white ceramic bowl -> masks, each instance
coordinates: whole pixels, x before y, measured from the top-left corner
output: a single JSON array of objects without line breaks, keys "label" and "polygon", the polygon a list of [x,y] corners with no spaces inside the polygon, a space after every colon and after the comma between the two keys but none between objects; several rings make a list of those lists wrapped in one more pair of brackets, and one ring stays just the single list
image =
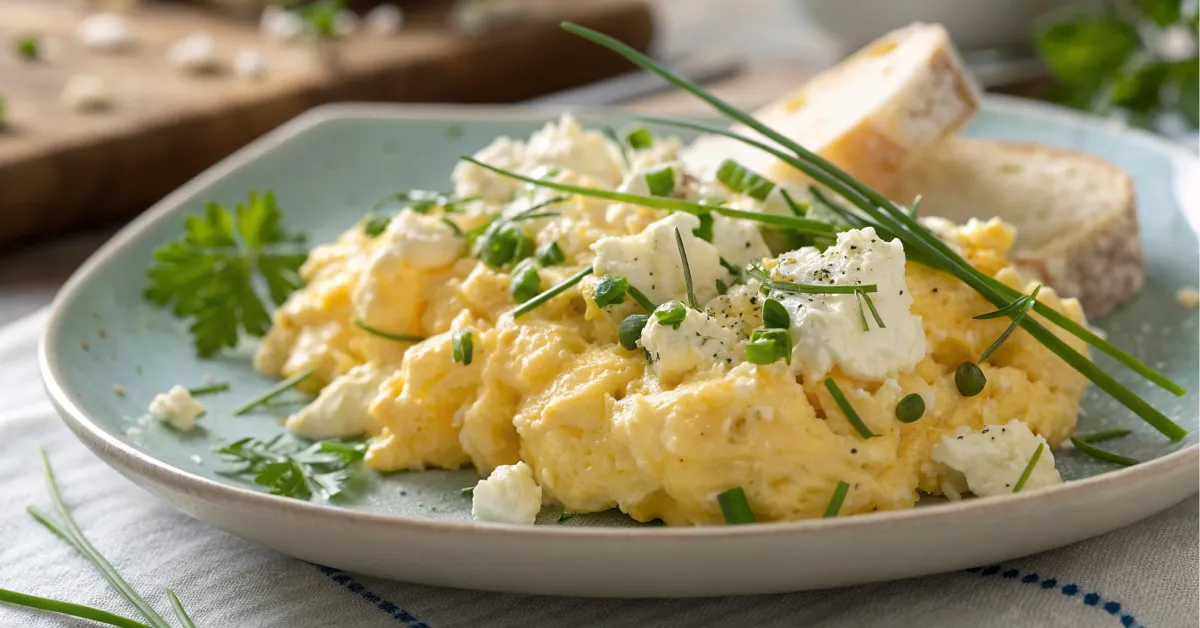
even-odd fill
[{"label": "white ceramic bowl", "polygon": [[938,22],[944,24],[960,49],[970,50],[1018,45],[1028,42],[1036,19],[1047,12],[1068,5],[1087,6],[1096,4],[1095,0],[797,0],[795,4],[811,24],[833,36],[848,49],[856,49],[888,31],[913,22]]}]

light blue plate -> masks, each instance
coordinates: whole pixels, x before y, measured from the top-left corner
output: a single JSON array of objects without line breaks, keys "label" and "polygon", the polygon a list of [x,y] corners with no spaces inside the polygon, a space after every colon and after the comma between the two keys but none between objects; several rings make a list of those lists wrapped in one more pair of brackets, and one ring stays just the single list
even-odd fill
[{"label": "light blue plate", "polygon": [[[210,511],[236,503],[270,512],[354,520],[354,511],[380,514],[358,520],[400,526],[440,521],[459,531],[497,528],[468,523],[470,504],[457,490],[477,481],[473,470],[391,474],[371,477],[369,489],[333,509],[255,493],[260,487],[218,473],[225,468],[212,448],[244,436],[269,437],[283,431],[276,416],[233,417],[232,410],[273,383],[251,370],[248,351],[208,360],[196,359],[185,326],[141,298],[152,249],[180,233],[183,216],[199,213],[208,200],[234,206],[251,190],[275,190],[288,227],[304,230],[313,242],[330,240],[358,221],[374,202],[392,191],[409,188],[445,189],[458,154],[471,154],[498,135],[523,137],[545,122],[544,114],[510,109],[429,108],[343,105],[312,111],[223,162],[167,198],[116,236],[73,277],[59,296],[42,346],[43,373],[52,396],[71,429],[111,464],[187,512],[289,552],[383,575],[408,577],[397,570],[362,566],[344,556],[317,556],[254,532],[270,518],[234,523],[232,513]],[[1119,426],[1134,428],[1135,434],[1105,446],[1148,462],[1178,452],[1193,469],[1191,484],[1181,495],[1195,492],[1198,351],[1197,312],[1176,305],[1176,289],[1198,285],[1198,247],[1193,225],[1200,211],[1180,207],[1185,191],[1196,204],[1197,166],[1196,157],[1151,136],[1107,128],[1074,114],[1011,100],[991,100],[967,130],[967,135],[1037,142],[1085,151],[1112,161],[1134,176],[1148,265],[1146,287],[1133,303],[1096,322],[1115,341],[1193,392],[1179,399],[1128,374],[1104,357],[1097,360],[1126,384],[1192,433],[1181,443],[1171,443],[1119,405],[1093,390],[1086,397],[1078,429],[1087,431]],[[231,392],[203,398],[208,410],[201,431],[185,437],[153,422],[129,436],[153,396],[179,383],[195,387],[210,378],[233,383]],[[1055,455],[1065,478],[1073,481],[1107,472],[1128,473],[1070,452]],[[633,523],[622,515],[605,513],[543,528],[558,531]],[[584,123],[626,123],[626,114],[581,114]],[[757,526],[802,531],[819,522]],[[838,521],[885,519],[906,513],[882,513]],[[962,503],[918,511],[963,511]],[[676,530],[642,530],[646,535],[674,534]],[[519,586],[474,582],[492,589]],[[1156,466],[1143,463],[1139,471],[1149,474]],[[558,513],[547,507],[544,518]]]}]

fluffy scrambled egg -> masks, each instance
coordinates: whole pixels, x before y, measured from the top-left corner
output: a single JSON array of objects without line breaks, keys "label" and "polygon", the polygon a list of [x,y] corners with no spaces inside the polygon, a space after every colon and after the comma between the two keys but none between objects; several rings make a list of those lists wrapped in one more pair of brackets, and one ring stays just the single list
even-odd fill
[{"label": "fluffy scrambled egg", "polygon": [[[668,376],[656,372],[646,330],[632,351],[618,342],[620,324],[628,315],[645,312],[631,297],[602,308],[595,301],[601,277],[589,277],[520,317],[514,317],[513,266],[491,267],[471,256],[431,260],[396,254],[398,234],[366,235],[359,226],[314,251],[301,273],[307,283],[275,315],[275,324],[255,358],[261,371],[284,377],[311,366],[313,392],[348,376],[363,382],[363,364],[382,382],[374,392],[313,405],[331,408],[325,421],[313,411],[288,426],[299,433],[346,436],[363,429],[372,438],[366,464],[379,470],[474,467],[483,478],[502,465],[528,464],[544,498],[578,514],[617,507],[639,521],[661,519],[671,525],[723,523],[718,494],[741,486],[759,522],[821,517],[839,481],[850,485],[841,514],[912,507],[922,492],[940,494],[948,471],[930,457],[935,443],[962,428],[974,430],[1019,419],[1053,446],[1073,432],[1085,378],[1019,329],[981,367],[988,380],[981,394],[965,398],[954,385],[955,368],[975,359],[1008,327],[1009,319],[974,320],[995,307],[958,279],[911,261],[904,264],[901,315],[918,318],[925,350],[898,372],[871,378],[849,377],[837,363],[819,372],[804,365],[804,355],[763,365],[745,361],[743,346],[763,321],[761,283],[717,275],[721,293],[691,312],[739,343],[730,355]],[[537,266],[542,291],[591,264],[597,242],[636,236],[669,214],[649,208],[574,196],[556,201],[553,192],[519,185],[466,163],[454,172],[458,192],[485,196],[462,211],[440,214],[464,233],[550,200],[546,216],[517,222],[538,248],[557,245],[563,261]],[[502,139],[480,153],[482,160],[592,188],[629,188],[643,172],[624,165],[619,148],[566,116],[525,142]],[[978,269],[1027,294],[1033,288],[1008,265],[1007,254],[1015,234],[1010,226],[996,220],[933,229]],[[743,237],[736,247],[687,242],[694,267],[735,257],[737,247],[764,247]],[[831,377],[875,437],[863,439],[830,395],[824,378]],[[909,393],[921,394],[927,409],[922,419],[906,424],[895,418],[896,404]],[[662,141],[634,155],[634,163],[672,164],[677,143]],[[1085,323],[1079,304],[1043,287],[1038,301]],[[723,189],[720,201],[765,212],[770,203]],[[677,196],[710,198],[719,185],[695,182],[676,187]],[[456,339],[469,332],[472,346],[470,364],[456,358]],[[630,264],[662,251],[628,248]],[[427,339],[406,343],[381,336],[368,329]],[[1084,353],[1083,341],[1061,332],[1062,341]],[[890,333],[872,324],[869,334]],[[358,413],[350,422],[338,413]]]}]

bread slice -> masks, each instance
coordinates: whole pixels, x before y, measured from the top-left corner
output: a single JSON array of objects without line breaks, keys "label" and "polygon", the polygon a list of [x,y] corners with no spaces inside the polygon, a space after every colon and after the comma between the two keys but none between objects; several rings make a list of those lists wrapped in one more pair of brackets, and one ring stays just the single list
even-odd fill
[{"label": "bread slice", "polygon": [[1012,257],[1021,270],[1054,288],[1060,294],[1078,298],[1089,318],[1099,317],[1136,294],[1143,284],[1145,263],[1140,241],[1136,202],[1131,177],[1111,163],[1083,153],[1039,145],[954,137],[903,172],[886,191],[887,197],[909,204],[915,196],[921,195],[920,215],[940,216],[961,224],[970,218],[999,217],[1018,229]]},{"label": "bread slice", "polygon": [[[978,110],[979,90],[965,69],[945,29],[940,25],[918,23],[890,32],[831,69],[826,70],[780,100],[754,113],[755,117],[772,128],[822,156],[877,190],[887,186],[903,166],[962,126]],[[692,172],[711,178],[723,160],[731,158],[754,171],[787,187],[808,185],[808,180],[797,170],[762,152],[726,137],[700,137],[681,157]],[[738,125],[734,129],[761,140],[761,136]]]}]

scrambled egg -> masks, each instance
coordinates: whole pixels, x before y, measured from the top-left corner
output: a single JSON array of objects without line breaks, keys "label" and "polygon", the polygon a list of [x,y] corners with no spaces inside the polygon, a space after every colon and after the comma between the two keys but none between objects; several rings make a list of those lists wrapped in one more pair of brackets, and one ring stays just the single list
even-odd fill
[{"label": "scrambled egg", "polygon": [[[396,233],[369,237],[358,225],[333,243],[316,248],[301,273],[307,283],[275,315],[275,323],[256,357],[257,369],[284,377],[311,366],[313,392],[333,383],[336,391],[361,390],[363,381],[382,382],[348,401],[343,391],[317,398],[320,408],[290,419],[288,428],[311,438],[363,429],[372,438],[366,464],[378,470],[473,467],[482,475],[523,462],[529,466],[545,500],[581,514],[617,507],[635,519],[687,525],[723,523],[718,494],[741,486],[759,522],[821,517],[839,481],[850,484],[841,515],[912,507],[921,493],[941,494],[948,469],[932,460],[931,449],[947,434],[1020,420],[1053,447],[1073,431],[1085,379],[1020,329],[981,367],[988,380],[981,394],[965,398],[954,385],[955,368],[975,359],[1008,327],[1008,319],[975,320],[971,317],[997,308],[958,279],[889,253],[904,270],[889,317],[913,317],[912,337],[898,342],[922,342],[906,364],[866,378],[861,363],[850,377],[837,361],[821,366],[798,355],[762,365],[746,361],[743,350],[752,330],[763,324],[761,284],[754,280],[739,282],[719,265],[746,248],[765,258],[768,273],[787,265],[769,255],[758,233],[721,237],[737,246],[688,242],[689,260],[706,300],[676,330],[652,317],[633,351],[619,344],[620,324],[630,314],[645,313],[633,298],[601,308],[595,301],[601,277],[591,276],[520,317],[514,317],[512,264],[494,268],[472,257],[461,240],[448,244],[464,255],[409,257],[397,253]],[[557,201],[553,192],[522,185],[466,163],[453,174],[459,196],[482,196],[463,211],[441,214],[463,233],[547,201],[546,216],[517,222],[538,248],[557,244],[563,262],[537,266],[542,291],[571,276],[602,252],[628,244],[620,265],[641,264],[641,255],[678,254],[660,238],[638,250],[636,237],[670,216],[664,211],[576,196]],[[631,188],[643,171],[626,167],[616,145],[565,116],[525,142],[503,138],[479,153],[482,160],[536,176],[597,188]],[[1014,229],[997,220],[930,227],[978,269],[1025,293],[1033,289],[1007,263]],[[684,301],[683,285],[659,259],[645,261],[642,291]],[[676,370],[648,363],[649,346],[689,340],[699,338]],[[832,398],[824,379],[832,378],[875,438],[863,438]],[[896,404],[910,392],[922,395],[927,409],[922,419],[906,424],[895,419]],[[679,143],[660,141],[652,148],[632,152],[634,164],[672,162]],[[1038,301],[1083,324],[1080,304],[1042,287]],[[727,205],[770,212],[778,194],[759,200],[725,189],[719,199]],[[684,175],[674,194],[688,198],[710,197],[719,184],[688,182]],[[455,336],[470,333],[473,349],[469,365],[455,359]],[[706,334],[720,340],[718,359],[701,363],[691,358],[712,345]],[[372,333],[369,329],[427,339],[406,343]],[[1060,332],[1064,342],[1083,353],[1083,341]],[[856,297],[833,295],[810,307]],[[866,334],[900,333],[874,326]],[[854,237],[876,237],[865,229]]]}]

